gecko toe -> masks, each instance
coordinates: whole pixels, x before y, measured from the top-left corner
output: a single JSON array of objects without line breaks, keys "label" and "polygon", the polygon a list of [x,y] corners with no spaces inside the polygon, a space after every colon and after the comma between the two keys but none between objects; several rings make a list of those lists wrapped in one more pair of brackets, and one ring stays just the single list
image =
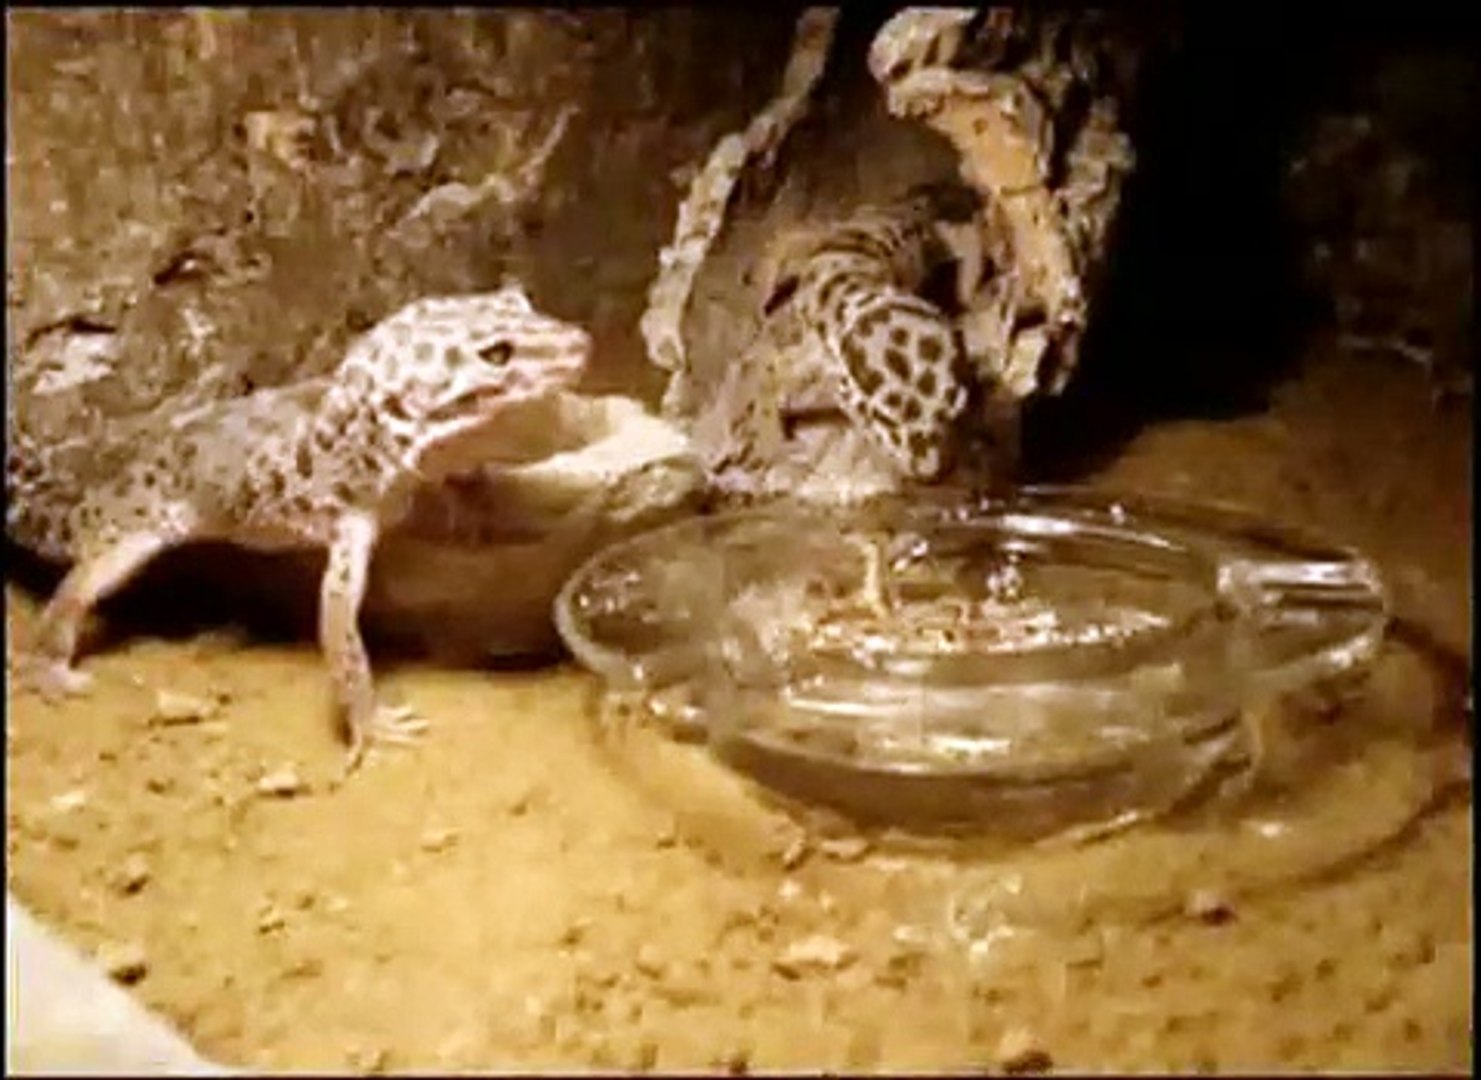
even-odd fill
[{"label": "gecko toe", "polygon": [[16,666],[17,683],[21,688],[29,690],[49,702],[56,703],[67,698],[85,694],[90,690],[93,682],[92,676],[73,667],[65,661],[36,656],[22,658]]},{"label": "gecko toe", "polygon": [[417,741],[429,728],[428,722],[417,716],[411,708],[406,706],[382,707],[377,710],[368,733],[372,742],[405,745]]},{"label": "gecko toe", "polygon": [[417,742],[430,726],[427,721],[419,717],[410,707],[377,705],[367,718],[351,722],[351,738],[346,767],[346,774],[355,771],[374,747],[391,745],[404,746]]}]

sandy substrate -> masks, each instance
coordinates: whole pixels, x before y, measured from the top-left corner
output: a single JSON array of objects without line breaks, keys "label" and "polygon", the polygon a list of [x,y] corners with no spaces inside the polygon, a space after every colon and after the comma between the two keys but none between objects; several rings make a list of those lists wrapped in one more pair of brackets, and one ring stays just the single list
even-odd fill
[{"label": "sandy substrate", "polygon": [[[98,681],[91,697],[56,707],[9,693],[7,879],[17,897],[86,950],[134,948],[137,997],[177,1024],[204,1055],[231,1065],[319,1070],[490,1067],[961,1069],[1007,1063],[1095,1069],[1378,1068],[1469,1071],[1471,1064],[1471,808],[1468,782],[1419,798],[1465,772],[1469,736],[1430,660],[1395,643],[1359,709],[1373,738],[1317,786],[1332,804],[1302,813],[1308,877],[1224,873],[1227,848],[1196,824],[1171,819],[1079,851],[968,867],[801,839],[798,827],[696,752],[642,735],[614,742],[593,723],[594,681],[569,666],[524,673],[383,668],[383,684],[434,724],[419,749],[383,753],[342,786],[323,670],[310,645],[269,645],[214,635],[184,641],[140,636],[86,661]],[[1260,415],[1157,424],[1141,432],[1092,482],[1233,501],[1343,537],[1377,557],[1391,583],[1399,612],[1468,664],[1471,530],[1469,402],[1432,407],[1423,374],[1398,364],[1315,363]],[[975,947],[940,933],[948,900],[1017,872],[1049,918],[977,923]],[[219,702],[204,715],[160,722],[161,689]],[[9,638],[25,634],[36,604],[13,587],[6,592]],[[1203,904],[1186,916],[1179,902],[1204,885]],[[1390,787],[1364,786],[1368,767]]]}]

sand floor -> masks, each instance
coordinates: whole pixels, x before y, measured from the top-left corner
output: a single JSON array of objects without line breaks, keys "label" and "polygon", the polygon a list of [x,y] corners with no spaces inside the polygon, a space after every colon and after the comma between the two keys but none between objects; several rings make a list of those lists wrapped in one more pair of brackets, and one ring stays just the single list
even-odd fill
[{"label": "sand floor", "polygon": [[[95,692],[63,706],[8,694],[8,884],[23,902],[86,949],[136,949],[137,996],[175,1022],[206,1056],[244,1067],[366,1071],[476,1067],[948,1069],[1044,1065],[1088,1069],[1389,1068],[1470,1071],[1472,934],[1469,731],[1432,659],[1396,641],[1360,703],[1366,740],[1333,765],[1318,739],[1305,759],[1316,802],[1260,811],[1301,821],[1301,844],[1267,860],[1251,827],[1167,820],[1081,850],[1007,857],[986,867],[803,840],[799,827],[698,752],[641,732],[613,742],[593,724],[594,680],[568,664],[537,672],[440,671],[422,663],[383,669],[384,684],[434,723],[420,748],[383,753],[342,786],[323,670],[310,644],[274,645],[217,633],[181,640],[142,634],[88,659]],[[1400,615],[1469,664],[1471,404],[1431,405],[1423,373],[1392,362],[1320,362],[1277,390],[1271,410],[1227,420],[1182,420],[1147,427],[1091,483],[1230,500],[1336,535],[1369,551],[1384,567]],[[979,912],[974,945],[942,934],[948,897],[982,900],[1017,872],[1024,885],[1018,922]],[[220,706],[193,722],[160,723],[158,690],[216,699]],[[34,618],[35,600],[9,586],[6,614],[12,642]],[[1203,889],[1228,906],[1218,918],[1184,914],[1180,900]]]}]

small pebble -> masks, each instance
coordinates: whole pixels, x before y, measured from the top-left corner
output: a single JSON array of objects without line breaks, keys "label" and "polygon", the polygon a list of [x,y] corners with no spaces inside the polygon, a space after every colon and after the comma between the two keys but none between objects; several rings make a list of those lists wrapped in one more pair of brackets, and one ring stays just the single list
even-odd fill
[{"label": "small pebble", "polygon": [[639,948],[635,961],[635,967],[640,973],[651,978],[656,978],[663,974],[665,964],[657,949],[650,944],[645,943]]},{"label": "small pebble", "polygon": [[609,990],[621,981],[620,974],[614,970],[607,969],[592,971],[583,971],[581,976],[598,990]]},{"label": "small pebble", "polygon": [[386,1071],[389,1059],[389,1055],[386,1049],[379,1047],[354,1047],[345,1052],[346,1063],[351,1070],[368,1074],[377,1074]]},{"label": "small pebble", "polygon": [[801,866],[812,852],[812,847],[806,835],[798,835],[789,842],[779,855],[779,860],[782,867],[787,870],[791,870]]},{"label": "small pebble", "polygon": [[257,783],[255,788],[259,794],[272,797],[289,798],[307,792],[307,785],[292,766],[285,766],[264,775]]},{"label": "small pebble", "polygon": [[882,970],[876,973],[875,981],[881,985],[901,988],[920,973],[930,948],[922,932],[911,927],[898,927],[892,934],[892,945]]},{"label": "small pebble", "polygon": [[89,795],[87,790],[78,788],[53,796],[49,803],[50,808],[56,813],[69,813],[86,806],[89,800]]},{"label": "small pebble", "polygon": [[810,972],[836,971],[852,963],[856,956],[854,950],[845,943],[826,935],[814,935],[791,944],[773,961],[773,968],[785,977],[797,979]]},{"label": "small pebble", "polygon": [[919,954],[928,951],[931,941],[930,932],[922,926],[910,924],[902,924],[894,927],[890,934],[890,938],[894,945],[901,951]]},{"label": "small pebble", "polygon": [[567,948],[573,947],[581,943],[591,927],[591,921],[583,917],[578,917],[571,922],[562,932],[558,940],[561,946]]},{"label": "small pebble", "polygon": [[157,690],[151,722],[164,726],[171,726],[195,724],[211,718],[216,712],[218,705],[217,701],[168,689]]},{"label": "small pebble", "polygon": [[848,863],[855,862],[863,858],[871,849],[871,841],[862,837],[844,837],[824,840],[819,842],[818,849],[826,856],[834,861]]},{"label": "small pebble", "polygon": [[59,822],[39,827],[36,831],[36,835],[47,840],[58,849],[69,851],[77,849],[81,842],[76,830],[70,825]]},{"label": "small pebble", "polygon": [[1046,1072],[1052,1065],[1052,1057],[1031,1030],[1023,1027],[1015,1027],[1006,1032],[999,1041],[996,1053],[997,1061],[1007,1074],[1016,1075]]},{"label": "small pebble", "polygon": [[128,895],[139,892],[148,881],[151,873],[147,859],[140,853],[135,852],[125,858],[114,879],[114,885],[119,892]]},{"label": "small pebble", "polygon": [[537,789],[526,789],[513,797],[509,803],[507,812],[512,816],[518,817],[526,815],[534,805],[538,794]]},{"label": "small pebble", "polygon": [[726,1074],[732,1076],[743,1076],[749,1073],[751,1053],[748,1047],[733,1047],[720,1054],[712,1063]]},{"label": "small pebble", "polygon": [[713,992],[709,990],[707,984],[692,973],[679,973],[676,978],[675,973],[671,972],[654,989],[656,996],[665,1001],[681,1008],[687,1008],[717,1000]]},{"label": "small pebble", "polygon": [[311,956],[303,956],[295,959],[290,962],[282,969],[285,976],[289,978],[309,979],[316,978],[323,974],[323,962],[319,958]]},{"label": "small pebble", "polygon": [[267,934],[282,928],[286,925],[286,917],[276,904],[268,902],[260,911],[257,923],[257,931],[261,934]]},{"label": "small pebble", "polygon": [[457,829],[445,827],[429,829],[422,834],[419,842],[422,849],[429,852],[439,852],[447,849],[456,843],[459,835]]},{"label": "small pebble", "polygon": [[1208,925],[1221,925],[1233,920],[1235,916],[1234,908],[1224,896],[1212,889],[1195,889],[1188,897],[1184,906],[1185,914]]},{"label": "small pebble", "polygon": [[126,985],[134,984],[141,980],[148,972],[148,961],[143,947],[136,942],[116,942],[103,944],[98,950],[95,958],[108,975],[116,981]]}]

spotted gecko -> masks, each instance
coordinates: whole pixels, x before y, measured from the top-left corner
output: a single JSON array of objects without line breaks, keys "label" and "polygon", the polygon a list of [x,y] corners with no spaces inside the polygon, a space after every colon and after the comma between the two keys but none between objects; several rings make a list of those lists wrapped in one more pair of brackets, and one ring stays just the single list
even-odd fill
[{"label": "spotted gecko", "polygon": [[[34,645],[19,666],[22,680],[48,696],[81,691],[90,678],[73,667],[86,615],[159,554],[192,541],[216,540],[264,550],[324,547],[329,555],[320,586],[319,641],[331,671],[338,714],[347,726],[351,769],[372,741],[407,742],[426,726],[407,711],[379,705],[357,619],[377,538],[405,517],[417,489],[481,466],[521,460],[519,438],[506,430],[508,416],[576,383],[585,370],[591,343],[586,331],[538,312],[517,283],[487,294],[421,299],[405,306],[356,340],[331,375],[176,414],[108,481],[90,488],[65,508],[30,507],[31,518],[46,514],[39,553],[74,564],[42,614]],[[26,477],[7,475],[12,500]],[[21,467],[8,453],[8,475]]]},{"label": "spotted gecko", "polygon": [[724,465],[760,469],[775,449],[787,412],[805,413],[824,406],[840,409],[903,477],[934,482],[951,468],[958,439],[957,423],[968,405],[973,378],[952,318],[919,294],[928,276],[949,254],[940,226],[973,211],[973,197],[946,184],[917,187],[900,199],[860,209],[844,220],[782,237],[763,262],[762,343],[737,368],[773,365],[788,371],[731,371],[727,391],[736,430]]}]

